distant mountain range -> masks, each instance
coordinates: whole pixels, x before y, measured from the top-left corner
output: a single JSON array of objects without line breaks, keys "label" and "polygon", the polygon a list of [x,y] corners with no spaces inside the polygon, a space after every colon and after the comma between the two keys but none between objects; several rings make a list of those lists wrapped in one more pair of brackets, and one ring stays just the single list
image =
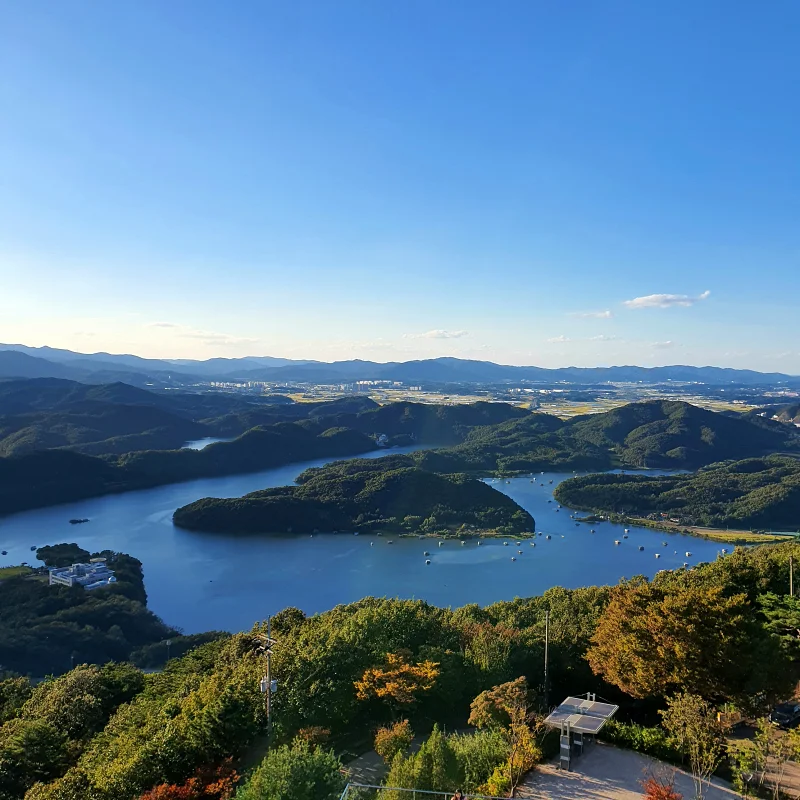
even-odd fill
[{"label": "distant mountain range", "polygon": [[128,354],[120,355],[105,353],[84,354],[62,349],[0,343],[0,377],[30,378],[47,377],[64,378],[90,383],[108,383],[120,381],[139,386],[178,386],[210,380],[324,383],[340,383],[361,380],[385,380],[416,384],[533,382],[551,384],[561,382],[574,384],[695,382],[716,385],[777,385],[800,386],[800,377],[779,373],[770,373],[706,366],[671,366],[648,368],[637,366],[620,366],[589,368],[568,367],[553,369],[530,366],[508,366],[486,361],[468,360],[448,357],[414,361],[381,363],[359,360],[340,361],[331,363],[270,357],[216,358],[201,361],[185,359],[176,360],[148,359]]}]

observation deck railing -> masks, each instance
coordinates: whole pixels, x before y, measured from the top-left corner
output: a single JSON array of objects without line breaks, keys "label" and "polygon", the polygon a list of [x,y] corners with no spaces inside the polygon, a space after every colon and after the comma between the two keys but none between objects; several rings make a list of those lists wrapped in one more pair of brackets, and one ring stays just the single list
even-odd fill
[{"label": "observation deck railing", "polygon": [[[348,783],[339,800],[391,800],[431,800],[452,800],[456,789],[447,792],[353,783]],[[508,800],[499,797],[465,793],[464,800]]]}]

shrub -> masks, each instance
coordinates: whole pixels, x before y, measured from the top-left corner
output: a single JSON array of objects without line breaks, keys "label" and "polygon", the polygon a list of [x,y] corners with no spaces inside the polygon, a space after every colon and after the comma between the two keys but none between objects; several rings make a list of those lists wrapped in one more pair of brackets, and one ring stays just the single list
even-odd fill
[{"label": "shrub", "polygon": [[338,800],[345,785],[345,779],[341,773],[342,765],[333,753],[319,748],[314,749],[306,742],[296,738],[290,747],[285,745],[270,751],[248,780],[236,793],[236,800]]},{"label": "shrub", "polygon": [[391,764],[396,754],[405,752],[411,744],[414,734],[408,720],[404,719],[387,727],[379,728],[375,735],[374,746],[375,750],[384,760],[387,764]]},{"label": "shrub", "polygon": [[657,758],[675,763],[681,761],[681,754],[679,749],[667,732],[659,726],[648,727],[633,723],[627,723],[609,720],[600,733],[601,738],[620,747],[635,750]]}]

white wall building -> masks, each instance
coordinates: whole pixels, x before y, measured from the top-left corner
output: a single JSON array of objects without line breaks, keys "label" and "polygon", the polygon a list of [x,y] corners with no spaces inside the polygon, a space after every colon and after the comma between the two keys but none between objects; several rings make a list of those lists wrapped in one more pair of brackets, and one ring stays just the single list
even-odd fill
[{"label": "white wall building", "polygon": [[49,585],[56,584],[70,586],[80,585],[87,590],[95,589],[116,582],[116,578],[113,571],[109,569],[104,558],[90,559],[90,564],[77,563],[67,567],[57,567],[49,569]]}]

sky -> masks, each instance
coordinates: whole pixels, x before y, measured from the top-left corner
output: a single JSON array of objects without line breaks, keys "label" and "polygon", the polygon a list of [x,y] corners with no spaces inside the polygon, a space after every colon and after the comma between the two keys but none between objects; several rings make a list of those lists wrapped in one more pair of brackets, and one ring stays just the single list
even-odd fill
[{"label": "sky", "polygon": [[504,0],[291,0],[113,0],[0,1],[0,342],[171,358],[265,355],[295,358],[395,360],[447,356],[546,366],[711,364],[800,374],[800,4],[794,0],[675,0],[671,2]]}]

